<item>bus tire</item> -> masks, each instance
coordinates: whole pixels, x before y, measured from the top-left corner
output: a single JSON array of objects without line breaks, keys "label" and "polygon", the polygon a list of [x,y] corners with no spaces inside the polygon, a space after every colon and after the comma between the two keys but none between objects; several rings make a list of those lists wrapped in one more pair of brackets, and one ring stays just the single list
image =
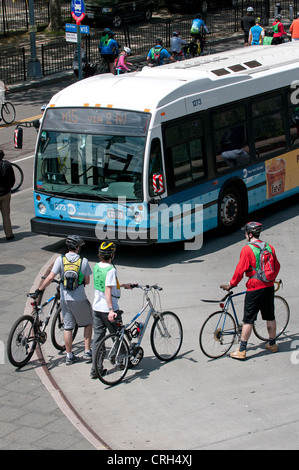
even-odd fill
[{"label": "bus tire", "polygon": [[218,204],[218,226],[220,230],[223,234],[227,234],[235,231],[239,227],[240,227],[247,213],[247,198],[245,193],[242,189],[235,186],[228,186],[221,192]]}]

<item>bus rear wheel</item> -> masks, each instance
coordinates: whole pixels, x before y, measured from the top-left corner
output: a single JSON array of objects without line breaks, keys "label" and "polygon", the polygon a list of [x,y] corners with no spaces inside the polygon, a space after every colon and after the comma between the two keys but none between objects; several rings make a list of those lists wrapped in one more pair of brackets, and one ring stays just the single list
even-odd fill
[{"label": "bus rear wheel", "polygon": [[221,196],[219,202],[219,214],[218,218],[219,222],[218,225],[220,229],[223,233],[230,233],[237,229],[241,224],[246,214],[246,209],[244,201],[245,197],[246,196],[242,195],[238,189],[234,187],[229,187],[224,190]]}]

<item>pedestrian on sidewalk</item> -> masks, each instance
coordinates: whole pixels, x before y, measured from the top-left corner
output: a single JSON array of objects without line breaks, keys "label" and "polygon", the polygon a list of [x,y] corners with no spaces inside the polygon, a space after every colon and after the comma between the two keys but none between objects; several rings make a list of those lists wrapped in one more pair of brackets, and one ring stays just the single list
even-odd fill
[{"label": "pedestrian on sidewalk", "polygon": [[260,250],[264,245],[260,239],[260,235],[262,228],[262,224],[258,222],[249,222],[243,228],[248,243],[241,250],[239,263],[238,263],[233,276],[229,284],[219,286],[224,290],[228,291],[232,288],[237,286],[242,279],[244,274],[249,278],[246,284],[247,291],[245,296],[243,325],[242,330],[240,346],[236,351],[231,353],[231,358],[245,360],[246,356],[247,343],[250,337],[253,328],[253,324],[256,319],[260,310],[263,320],[267,321],[267,327],[269,335],[269,341],[265,347],[271,352],[277,352],[278,348],[275,342],[276,332],[276,325],[274,307],[274,281],[280,269],[280,264],[277,259],[273,246],[267,243],[266,248],[271,255],[272,266],[273,270],[273,280],[266,282],[260,272]]},{"label": "pedestrian on sidewalk", "polygon": [[292,38],[292,42],[299,41],[299,12],[297,12],[297,17],[292,23],[290,27],[290,31]]},{"label": "pedestrian on sidewalk", "polygon": [[15,183],[15,176],[13,168],[10,162],[6,160],[3,160],[5,155],[4,151],[1,148],[0,153],[0,211],[2,215],[3,223],[3,227],[6,237],[7,242],[15,238],[12,229],[10,214],[11,190]]},{"label": "pedestrian on sidewalk", "polygon": [[249,34],[250,29],[255,25],[255,20],[253,16],[254,9],[252,8],[254,7],[248,7],[247,10],[246,14],[241,20],[241,27],[244,33],[244,45],[245,47],[248,46],[248,42]]},{"label": "pedestrian on sidewalk", "polygon": [[92,358],[93,362],[90,375],[92,379],[97,379],[94,362],[97,348],[101,339],[106,335],[107,328],[110,334],[117,332],[117,324],[122,324],[122,312],[119,308],[118,301],[120,297],[120,288],[130,289],[132,288],[130,283],[120,285],[117,276],[117,272],[113,262],[116,250],[115,244],[109,241],[101,243],[98,253],[99,261],[94,267],[93,271],[95,292],[93,306],[93,327],[94,333],[92,353]]},{"label": "pedestrian on sidewalk", "polygon": [[83,357],[87,362],[91,362],[92,315],[92,309],[85,292],[85,285],[89,284],[92,271],[87,259],[80,256],[81,247],[86,243],[77,235],[71,235],[66,238],[66,243],[68,250],[66,254],[58,257],[55,261],[50,273],[37,290],[36,295],[40,294],[52,281],[58,274],[61,280],[60,289],[60,301],[61,309],[64,321],[64,335],[66,350],[66,365],[70,365],[80,360],[79,357],[74,355],[72,351],[72,334],[76,324],[80,327],[84,327],[84,341],[85,351]]}]

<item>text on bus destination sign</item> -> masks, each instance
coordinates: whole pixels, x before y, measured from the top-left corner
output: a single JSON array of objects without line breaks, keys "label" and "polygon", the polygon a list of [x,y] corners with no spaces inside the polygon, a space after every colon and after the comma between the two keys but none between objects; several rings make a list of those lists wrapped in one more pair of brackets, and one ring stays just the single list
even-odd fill
[{"label": "text on bus destination sign", "polygon": [[52,108],[48,109],[43,123],[43,128],[49,130],[54,130],[75,132],[77,131],[89,133],[89,132],[100,133],[113,129],[113,132],[120,133],[125,131],[128,135],[145,135],[147,130],[150,118],[149,113],[135,112],[123,110],[100,108],[95,108],[83,107],[81,108]]}]

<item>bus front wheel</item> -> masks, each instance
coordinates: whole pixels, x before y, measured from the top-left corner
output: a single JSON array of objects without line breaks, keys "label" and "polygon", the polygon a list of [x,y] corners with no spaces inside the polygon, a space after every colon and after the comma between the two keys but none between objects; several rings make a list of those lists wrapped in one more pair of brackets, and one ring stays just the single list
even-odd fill
[{"label": "bus front wheel", "polygon": [[240,190],[235,187],[229,187],[224,190],[221,196],[219,202],[218,210],[219,210],[218,224],[220,229],[223,233],[230,233],[240,226],[246,214],[246,209],[244,201],[246,199],[245,195],[241,194]]}]

